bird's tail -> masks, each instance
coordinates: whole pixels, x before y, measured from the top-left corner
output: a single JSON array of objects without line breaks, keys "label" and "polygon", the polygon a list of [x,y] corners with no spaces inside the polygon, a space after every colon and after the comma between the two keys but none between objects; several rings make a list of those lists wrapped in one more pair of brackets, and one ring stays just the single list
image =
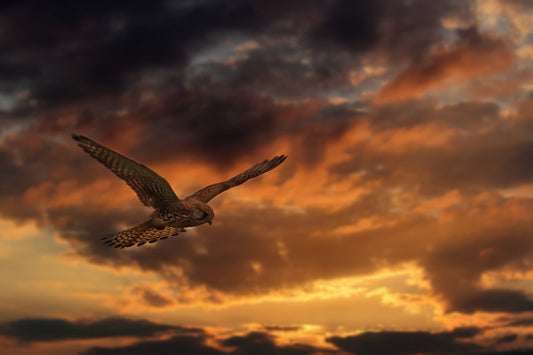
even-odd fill
[{"label": "bird's tail", "polygon": [[126,230],[105,236],[100,239],[105,240],[105,244],[117,248],[121,248],[130,247],[135,245],[140,246],[146,243],[153,243],[159,240],[165,239],[172,235],[176,235],[180,232],[179,228],[169,226],[165,226],[160,228],[153,226],[153,225],[150,219],[149,221]]}]

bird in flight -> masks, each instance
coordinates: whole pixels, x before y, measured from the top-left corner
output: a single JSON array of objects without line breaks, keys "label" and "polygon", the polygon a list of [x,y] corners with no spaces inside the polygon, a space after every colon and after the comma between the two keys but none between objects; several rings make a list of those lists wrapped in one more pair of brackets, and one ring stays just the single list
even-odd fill
[{"label": "bird in flight", "polygon": [[73,134],[73,139],[77,141],[80,147],[122,179],[135,191],[139,199],[144,205],[156,209],[147,221],[129,229],[109,235],[104,237],[105,243],[116,248],[130,247],[135,245],[140,246],[146,243],[152,243],[169,237],[185,231],[184,227],[192,227],[207,223],[211,224],[215,214],[207,203],[221,192],[241,184],[252,178],[256,177],[273,169],[279,165],[286,159],[285,155],[277,156],[272,159],[261,162],[228,180],[205,187],[184,199],[179,199],[165,179],[149,168],[126,157],[86,137]]}]

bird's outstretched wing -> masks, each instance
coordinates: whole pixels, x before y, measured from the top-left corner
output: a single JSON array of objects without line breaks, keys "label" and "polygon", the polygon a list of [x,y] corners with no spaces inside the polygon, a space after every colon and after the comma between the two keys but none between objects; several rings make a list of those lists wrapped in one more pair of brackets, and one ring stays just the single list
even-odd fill
[{"label": "bird's outstretched wing", "polygon": [[217,195],[226,190],[241,184],[252,178],[256,177],[273,169],[282,163],[286,158],[285,154],[280,156],[277,156],[270,160],[266,160],[257,164],[243,172],[235,176],[229,180],[208,186],[200,190],[188,197],[188,199],[192,198],[206,203]]},{"label": "bird's outstretched wing", "polygon": [[125,181],[136,193],[141,202],[147,206],[155,208],[164,208],[169,206],[178,207],[182,205],[169,184],[165,179],[147,167],[132,160],[86,137],[78,135],[71,135],[82,149],[103,164],[119,177]]},{"label": "bird's outstretched wing", "polygon": [[169,237],[170,236],[179,234],[180,229],[176,227],[164,226],[166,227],[160,228],[154,227],[151,221],[148,221],[144,223],[126,230],[109,235],[102,238],[107,245],[117,248],[121,248],[133,246],[135,245],[140,246],[146,243],[152,243]]}]

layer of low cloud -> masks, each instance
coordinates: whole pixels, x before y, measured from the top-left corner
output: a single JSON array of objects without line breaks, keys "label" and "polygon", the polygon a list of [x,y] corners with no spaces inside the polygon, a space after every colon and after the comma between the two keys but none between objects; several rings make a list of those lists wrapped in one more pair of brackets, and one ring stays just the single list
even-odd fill
[{"label": "layer of low cloud", "polygon": [[[492,339],[485,337],[483,329],[473,327],[434,332],[422,331],[395,331],[365,332],[355,335],[334,336],[323,339],[324,346],[302,342],[282,342],[275,334],[268,331],[254,331],[238,335],[217,335],[206,329],[185,327],[154,323],[147,320],[137,320],[118,318],[73,321],[57,318],[49,319],[20,319],[3,324],[1,329],[3,336],[21,341],[27,344],[45,342],[51,347],[65,340],[73,342],[109,338],[127,338],[136,340],[127,345],[93,346],[89,345],[80,353],[85,355],[114,354],[144,354],[149,353],[172,354],[177,351],[189,354],[289,354],[299,355],[324,354],[388,354],[392,353],[407,354],[459,354],[463,355],[486,354],[525,354],[531,350],[524,345],[512,348],[515,350],[497,350],[503,345],[525,340],[515,334],[510,333]],[[168,335],[162,338],[153,337],[163,333]],[[293,327],[289,331],[299,331]],[[18,345],[11,344],[9,349]],[[276,331],[283,327],[274,327]],[[479,337],[484,337],[481,343]]]},{"label": "layer of low cloud", "polygon": [[22,342],[55,342],[64,340],[108,338],[115,337],[131,337],[140,338],[152,336],[164,332],[202,333],[202,329],[192,328],[187,328],[156,323],[146,320],[136,320],[124,318],[110,318],[98,320],[91,319],[75,321],[71,321],[59,318],[25,318],[11,321],[3,324],[0,329],[0,333],[4,336],[18,340]]}]

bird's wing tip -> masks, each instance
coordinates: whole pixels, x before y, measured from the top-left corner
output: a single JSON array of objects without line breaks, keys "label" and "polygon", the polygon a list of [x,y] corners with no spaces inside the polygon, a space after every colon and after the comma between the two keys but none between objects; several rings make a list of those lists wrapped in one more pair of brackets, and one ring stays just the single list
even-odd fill
[{"label": "bird's wing tip", "polygon": [[86,141],[90,140],[90,139],[82,135],[77,135],[79,134],[72,133],[72,138],[77,141],[79,142]]}]

